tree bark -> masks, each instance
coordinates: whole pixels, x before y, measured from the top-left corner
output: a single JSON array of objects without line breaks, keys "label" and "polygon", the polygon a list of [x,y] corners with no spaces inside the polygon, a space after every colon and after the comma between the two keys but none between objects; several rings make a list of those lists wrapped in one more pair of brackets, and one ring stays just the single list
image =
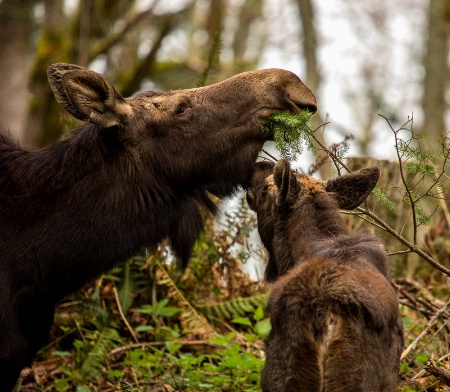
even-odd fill
[{"label": "tree bark", "polygon": [[[245,0],[240,9],[238,19],[238,24],[234,36],[232,45],[234,62],[239,65],[243,64],[245,61],[245,57],[248,47],[248,41],[250,34],[250,25],[257,20],[261,20],[263,8],[263,2],[258,0]],[[258,59],[252,59],[252,62],[256,63]],[[252,45],[260,44],[256,42],[252,42]],[[261,37],[261,41],[264,41],[264,37]]]},{"label": "tree bark", "polygon": [[30,88],[33,95],[29,102],[29,110],[27,120],[26,131],[24,135],[23,142],[26,146],[31,147],[42,146],[50,143],[59,138],[62,132],[60,110],[57,106],[47,80],[47,67],[53,63],[58,62],[72,62],[72,57],[69,57],[69,48],[72,48],[72,36],[69,34],[70,28],[67,23],[63,10],[63,0],[44,0],[44,22],[41,28],[40,37],[35,52],[35,56],[30,74]]},{"label": "tree bark", "polygon": [[1,28],[0,41],[0,126],[9,130],[22,140],[26,123],[25,119],[28,108],[28,103],[29,96],[27,79],[28,75],[30,46],[31,26],[32,26],[31,19],[32,1],[28,0],[4,0],[0,5],[0,24]]},{"label": "tree bark", "polygon": [[445,123],[445,115],[448,105],[445,100],[445,94],[448,87],[449,71],[447,60],[449,53],[450,23],[450,1],[430,0],[428,12],[428,20],[426,50],[423,62],[425,73],[423,84],[423,90],[422,105],[424,117],[423,129],[428,135],[429,148],[435,151],[439,149],[439,139],[446,130]]},{"label": "tree bark", "polygon": [[[317,54],[318,43],[315,20],[315,13],[312,0],[296,0],[300,15],[302,30],[302,46],[306,67],[306,78],[305,83],[313,92],[316,96],[319,92],[321,84],[321,74],[318,62]],[[312,117],[312,124],[313,130],[317,128],[324,123],[323,119],[320,113],[320,101],[318,104],[318,112]],[[327,163],[318,168],[323,178],[327,178],[331,177],[331,167]],[[318,132],[317,137],[321,143],[325,145],[322,134]]]},{"label": "tree bark", "polygon": [[297,0],[298,8],[299,8],[302,28],[302,34],[303,38],[302,42],[303,46],[303,52],[305,57],[306,69],[306,84],[312,91],[317,93],[321,83],[321,77],[317,57],[317,47],[318,49],[317,35],[314,18],[315,18],[315,14],[312,2],[311,0]]}]

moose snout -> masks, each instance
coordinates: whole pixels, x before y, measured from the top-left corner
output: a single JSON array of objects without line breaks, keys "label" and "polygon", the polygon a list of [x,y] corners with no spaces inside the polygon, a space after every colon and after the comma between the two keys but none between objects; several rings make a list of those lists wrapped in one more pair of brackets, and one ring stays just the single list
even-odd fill
[{"label": "moose snout", "polygon": [[291,101],[294,107],[294,111],[296,112],[306,110],[313,114],[317,113],[317,104],[314,95],[312,95],[313,100],[312,98],[310,102],[306,103],[302,101],[295,101],[291,99]]},{"label": "moose snout", "polygon": [[286,88],[287,97],[293,107],[293,111],[296,112],[304,110],[307,110],[313,114],[317,112],[317,103],[316,98],[312,91],[299,80],[300,84],[290,85]]}]

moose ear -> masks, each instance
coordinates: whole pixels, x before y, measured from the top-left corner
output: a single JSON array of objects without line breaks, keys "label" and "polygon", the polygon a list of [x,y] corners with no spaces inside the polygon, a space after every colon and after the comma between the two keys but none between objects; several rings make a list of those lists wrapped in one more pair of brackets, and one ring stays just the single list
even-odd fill
[{"label": "moose ear", "polygon": [[375,186],[380,176],[380,170],[376,167],[362,169],[327,181],[326,191],[334,193],[339,206],[341,209],[350,210],[354,209],[360,205],[369,195],[372,190]]},{"label": "moose ear", "polygon": [[285,160],[281,160],[277,162],[274,168],[274,182],[278,189],[276,200],[277,206],[281,206],[295,198],[298,192],[298,185],[296,180],[295,175],[291,170],[289,162]]},{"label": "moose ear", "polygon": [[76,118],[84,121],[88,121],[105,128],[116,126],[126,121],[132,112],[132,108],[114,88],[112,84],[101,75],[78,66],[60,63],[56,63],[48,68],[48,80],[57,100],[63,108]]}]

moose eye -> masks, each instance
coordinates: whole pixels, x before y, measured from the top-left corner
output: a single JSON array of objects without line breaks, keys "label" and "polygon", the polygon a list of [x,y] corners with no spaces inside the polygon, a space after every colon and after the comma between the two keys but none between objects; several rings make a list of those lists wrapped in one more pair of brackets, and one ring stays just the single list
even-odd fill
[{"label": "moose eye", "polygon": [[176,110],[175,114],[180,115],[186,114],[185,113],[187,109],[185,105],[180,105]]}]

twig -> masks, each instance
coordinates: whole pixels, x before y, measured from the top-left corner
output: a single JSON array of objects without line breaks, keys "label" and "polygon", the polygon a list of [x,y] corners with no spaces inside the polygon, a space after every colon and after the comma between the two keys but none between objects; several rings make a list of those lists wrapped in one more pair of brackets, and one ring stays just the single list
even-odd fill
[{"label": "twig", "polygon": [[422,258],[439,270],[449,277],[450,277],[450,270],[439,263],[437,261],[427,254],[416,245],[410,242],[405,238],[399,234],[392,228],[388,225],[380,218],[375,214],[369,210],[359,207],[356,209],[370,217],[380,226],[387,232],[393,236],[398,240],[409,248],[413,252],[417,254]]},{"label": "twig", "polygon": [[313,132],[313,137],[315,141],[327,154],[331,156],[334,161],[336,161],[344,168],[350,173],[352,170],[338,157],[331,151],[322,144],[314,134],[319,128],[324,127],[329,123],[325,123],[316,128]]},{"label": "twig", "polygon": [[412,253],[412,250],[409,249],[407,250],[398,251],[387,253],[387,256],[391,256],[395,255],[404,254]]},{"label": "twig", "polygon": [[130,29],[134,28],[139,25],[139,22],[147,16],[152,14],[153,6],[152,7],[138,14],[132,13],[125,15],[123,19],[125,25],[118,31],[113,31],[103,39],[98,41],[89,52],[89,62],[96,58],[98,56],[107,52],[113,46],[122,40],[125,35]]},{"label": "twig", "polygon": [[119,312],[121,316],[121,317],[131,334],[136,343],[139,343],[139,340],[135,332],[132,328],[125,316],[125,315],[122,308],[118,292],[116,287],[114,286],[113,285],[113,290],[117,305],[118,305]]},{"label": "twig", "polygon": [[412,214],[413,230],[413,242],[415,246],[417,243],[417,222],[416,215],[415,202],[412,195],[409,187],[406,180],[403,170],[403,161],[400,152],[399,140],[397,136],[399,131],[402,129],[410,122],[412,123],[412,119],[410,119],[401,126],[399,130],[396,131],[392,126],[389,119],[379,113],[379,116],[385,119],[394,134],[395,138],[395,148],[398,158],[400,175],[406,191],[407,196],[410,202],[411,210]]},{"label": "twig", "polygon": [[430,359],[427,363],[425,367],[425,370],[429,373],[433,375],[446,385],[450,387],[450,370],[445,369],[445,368],[438,365],[436,363],[434,360]]},{"label": "twig", "polygon": [[424,329],[416,338],[403,352],[400,359],[402,360],[413,350],[414,350],[420,341],[428,332],[434,325],[436,321],[447,309],[450,305],[450,300],[442,307],[441,307],[429,321],[427,325]]},{"label": "twig", "polygon": [[278,162],[278,159],[268,152],[267,150],[263,149],[262,150],[262,151],[276,162]]},{"label": "twig", "polygon": [[[158,341],[154,342],[145,342],[132,344],[125,346],[120,347],[113,350],[109,352],[110,356],[114,355],[119,354],[126,351],[136,349],[136,348],[155,347],[165,346],[166,341]],[[216,348],[221,348],[224,346],[214,343],[210,342],[206,340],[174,340],[169,343],[176,344],[181,344],[184,346],[193,346],[204,345]]]},{"label": "twig", "polygon": [[[426,370],[425,369],[421,369],[412,379],[416,379],[423,376],[426,372]],[[450,353],[448,353],[443,356],[439,358],[438,357],[438,362],[440,362],[444,360],[449,357],[450,357]]]}]

